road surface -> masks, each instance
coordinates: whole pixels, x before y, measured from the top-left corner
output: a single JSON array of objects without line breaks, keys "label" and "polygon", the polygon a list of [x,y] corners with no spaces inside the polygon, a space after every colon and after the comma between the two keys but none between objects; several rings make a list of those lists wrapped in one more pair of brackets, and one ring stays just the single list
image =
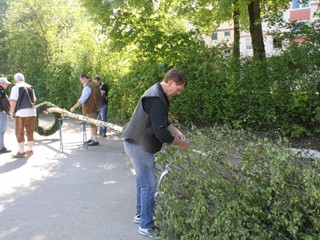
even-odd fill
[{"label": "road surface", "polygon": [[60,151],[59,135],[57,131],[53,136],[45,137],[35,134],[34,155],[28,158],[18,159],[12,158],[12,154],[17,152],[18,148],[14,133],[14,124],[10,120],[5,138],[6,146],[14,152],[0,155],[0,240],[144,240],[149,238],[137,234],[138,226],[132,222],[135,211],[135,176],[131,163],[124,153],[120,135],[110,131],[107,138],[99,138],[100,146],[91,147],[87,150],[82,147],[82,124],[71,119],[63,124],[64,153]]}]

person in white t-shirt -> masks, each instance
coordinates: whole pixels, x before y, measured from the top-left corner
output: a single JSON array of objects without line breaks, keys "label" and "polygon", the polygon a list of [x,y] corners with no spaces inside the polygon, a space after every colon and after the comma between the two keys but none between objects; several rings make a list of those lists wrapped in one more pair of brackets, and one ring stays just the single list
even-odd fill
[{"label": "person in white t-shirt", "polygon": [[[19,147],[19,151],[12,157],[18,158],[22,158],[28,155],[33,155],[34,133],[36,118],[36,112],[35,105],[36,97],[33,89],[31,85],[26,83],[24,77],[22,73],[18,73],[14,75],[15,85],[12,87],[10,97],[10,103],[11,107],[10,110],[10,114],[11,118],[15,120],[15,132],[17,140]],[[25,130],[27,134],[28,146],[28,151],[24,151],[24,145],[25,141],[24,134]]]}]

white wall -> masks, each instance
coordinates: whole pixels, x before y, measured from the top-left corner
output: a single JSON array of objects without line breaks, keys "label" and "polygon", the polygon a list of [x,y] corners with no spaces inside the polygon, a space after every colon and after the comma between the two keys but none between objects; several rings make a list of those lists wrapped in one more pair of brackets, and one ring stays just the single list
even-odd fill
[{"label": "white wall", "polygon": [[[264,41],[266,53],[267,56],[278,55],[281,51],[281,49],[275,49],[273,45],[273,37],[269,34],[275,30],[281,31],[285,31],[285,29],[276,26],[270,27],[268,27],[266,23],[262,23],[262,27],[264,36]],[[246,49],[246,41],[250,40],[251,42],[251,37],[249,32],[241,32],[240,37],[240,53],[243,57],[247,56],[250,57],[254,54],[252,49]],[[319,19],[319,17],[315,17],[314,14],[317,11],[318,7],[315,3],[320,3],[320,0],[315,0],[317,1],[310,1],[311,15],[311,21],[315,21],[313,20]],[[290,16],[291,6],[290,4],[290,8],[283,12],[283,18],[287,23],[290,19]]]}]

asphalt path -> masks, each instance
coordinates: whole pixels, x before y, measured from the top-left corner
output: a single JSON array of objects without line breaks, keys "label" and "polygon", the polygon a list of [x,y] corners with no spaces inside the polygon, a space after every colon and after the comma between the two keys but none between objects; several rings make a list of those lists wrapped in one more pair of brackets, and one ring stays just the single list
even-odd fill
[{"label": "asphalt path", "polygon": [[18,147],[14,133],[14,123],[10,120],[5,137],[6,146],[14,151],[12,153],[0,154],[0,240],[7,240],[142,240],[150,239],[137,233],[139,227],[132,222],[135,211],[135,175],[130,161],[125,155],[120,135],[109,130],[107,138],[99,138],[100,146],[89,147],[86,151],[82,144],[82,123],[71,120],[63,122],[62,133],[64,145],[64,152],[60,151],[59,133],[46,137],[35,134],[34,155],[27,158],[19,159],[12,158],[13,153],[17,153]]}]

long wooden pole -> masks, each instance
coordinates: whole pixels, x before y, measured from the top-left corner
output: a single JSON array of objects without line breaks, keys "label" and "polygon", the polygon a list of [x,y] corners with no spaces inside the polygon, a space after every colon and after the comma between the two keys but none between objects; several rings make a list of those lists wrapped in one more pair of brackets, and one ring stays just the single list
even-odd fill
[{"label": "long wooden pole", "polygon": [[77,114],[72,113],[64,109],[51,107],[52,108],[48,108],[46,111],[50,113],[60,113],[61,115],[69,117],[77,120],[84,121],[88,123],[93,124],[99,126],[107,127],[120,132],[123,132],[123,127],[119,126],[115,124],[110,123],[92,118],[87,117],[83,115]]},{"label": "long wooden pole", "polygon": [[[89,123],[96,124],[94,125],[108,127],[114,130],[121,132],[123,132],[123,127],[110,123],[87,117],[79,114],[75,114],[68,111],[64,109],[51,107],[46,110],[47,112],[52,113],[59,113],[64,116],[67,116],[71,118]],[[291,148],[292,151],[298,154],[299,154],[299,156],[303,158],[320,159],[320,151],[303,149],[297,149]],[[195,153],[201,154],[202,155],[207,157],[208,153],[196,150],[191,150]]]}]

